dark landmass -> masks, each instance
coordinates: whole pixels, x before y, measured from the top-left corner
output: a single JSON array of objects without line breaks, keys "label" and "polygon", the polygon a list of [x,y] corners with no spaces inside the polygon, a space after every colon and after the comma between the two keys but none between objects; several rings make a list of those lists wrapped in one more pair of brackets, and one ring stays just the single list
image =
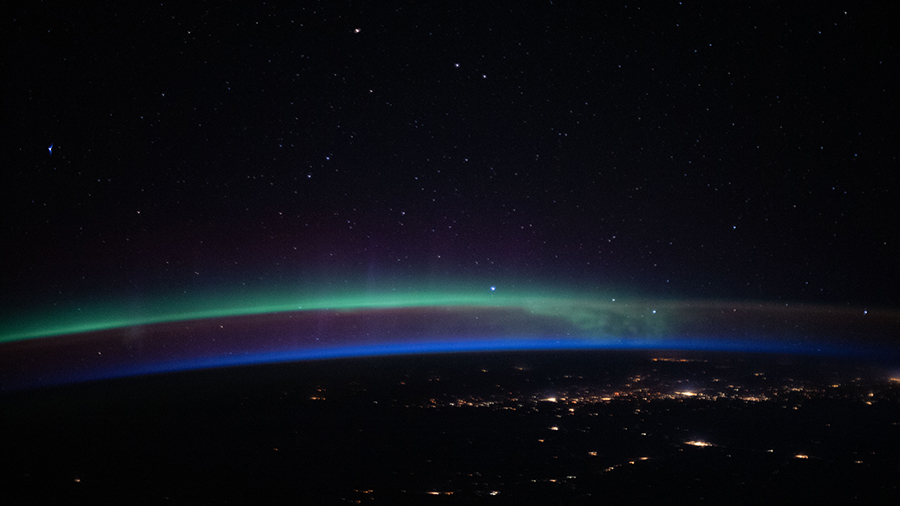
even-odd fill
[{"label": "dark landmass", "polygon": [[754,355],[571,352],[444,355],[322,361],[198,371],[112,380],[0,396],[2,490],[22,504],[158,504],[334,503],[434,504],[641,504],[678,501],[742,504],[753,503],[896,504],[900,496],[900,383],[888,371],[863,364],[817,358]]}]

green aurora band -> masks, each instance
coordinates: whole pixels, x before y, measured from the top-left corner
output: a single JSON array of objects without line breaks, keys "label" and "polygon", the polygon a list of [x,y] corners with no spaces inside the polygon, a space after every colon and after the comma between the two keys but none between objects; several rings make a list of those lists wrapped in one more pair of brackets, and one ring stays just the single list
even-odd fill
[{"label": "green aurora band", "polygon": [[719,338],[738,339],[745,336],[779,338],[803,336],[808,339],[827,338],[834,341],[850,335],[862,343],[869,337],[895,336],[900,328],[900,312],[893,311],[800,304],[648,299],[622,290],[606,292],[550,289],[470,282],[420,290],[393,288],[362,288],[346,285],[341,288],[252,290],[240,289],[130,295],[103,302],[88,298],[82,304],[54,305],[48,308],[7,314],[0,323],[0,343],[175,322],[294,312],[334,311],[341,312],[425,308],[450,308],[517,309],[526,314],[553,320],[571,331],[565,334],[583,338],[715,336]]},{"label": "green aurora band", "polygon": [[[626,302],[620,297],[579,292],[555,292],[548,290],[517,290],[513,293],[505,293],[493,285],[477,290],[453,287],[420,291],[391,289],[382,291],[369,290],[321,291],[317,293],[300,293],[296,290],[264,291],[251,292],[238,290],[225,294],[221,291],[192,295],[186,294],[161,294],[102,302],[88,300],[81,304],[55,305],[48,309],[23,311],[16,315],[7,315],[0,324],[0,343],[14,341],[168,322],[286,312],[323,310],[350,311],[373,309],[448,307],[523,308],[533,313],[565,318],[582,330],[600,330],[610,325],[610,318],[632,320],[645,314],[654,315],[654,309],[639,301]],[[640,324],[641,329],[662,332],[664,328],[661,313],[652,325]],[[676,303],[654,303],[658,308],[675,306]]]}]

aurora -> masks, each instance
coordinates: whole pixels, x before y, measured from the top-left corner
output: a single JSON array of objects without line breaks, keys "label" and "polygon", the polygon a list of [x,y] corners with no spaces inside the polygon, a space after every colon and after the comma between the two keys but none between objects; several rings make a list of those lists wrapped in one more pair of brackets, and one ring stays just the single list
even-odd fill
[{"label": "aurora", "polygon": [[820,354],[897,359],[886,351],[900,319],[898,312],[822,306],[718,301],[660,300],[603,294],[532,292],[506,293],[490,286],[483,290],[441,290],[399,293],[355,292],[338,296],[314,298],[282,293],[244,297],[209,297],[187,305],[183,299],[160,299],[135,312],[133,304],[104,305],[73,311],[69,319],[63,311],[5,324],[0,345],[0,388],[9,389],[204,368],[355,357],[434,353],[553,350],[661,350]]}]

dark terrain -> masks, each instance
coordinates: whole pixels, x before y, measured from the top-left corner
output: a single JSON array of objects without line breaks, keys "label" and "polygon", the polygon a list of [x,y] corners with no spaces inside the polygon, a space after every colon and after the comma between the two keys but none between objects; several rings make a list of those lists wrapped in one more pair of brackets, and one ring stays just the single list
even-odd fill
[{"label": "dark terrain", "polygon": [[115,380],[4,395],[0,400],[0,459],[3,495],[17,504],[156,504],[338,503],[637,504],[679,501],[717,503],[897,504],[900,499],[900,384],[885,371],[864,365],[808,358],[760,356],[674,356],[670,354],[544,353],[431,356],[313,362],[201,371]]}]

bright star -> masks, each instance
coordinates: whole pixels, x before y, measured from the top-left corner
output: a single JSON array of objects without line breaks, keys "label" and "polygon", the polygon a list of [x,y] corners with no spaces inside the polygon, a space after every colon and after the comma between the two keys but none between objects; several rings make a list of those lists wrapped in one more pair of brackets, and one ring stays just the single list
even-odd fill
[{"label": "bright star", "polygon": [[52,156],[52,152],[54,145],[52,142],[51,144],[48,148],[49,155]]}]

